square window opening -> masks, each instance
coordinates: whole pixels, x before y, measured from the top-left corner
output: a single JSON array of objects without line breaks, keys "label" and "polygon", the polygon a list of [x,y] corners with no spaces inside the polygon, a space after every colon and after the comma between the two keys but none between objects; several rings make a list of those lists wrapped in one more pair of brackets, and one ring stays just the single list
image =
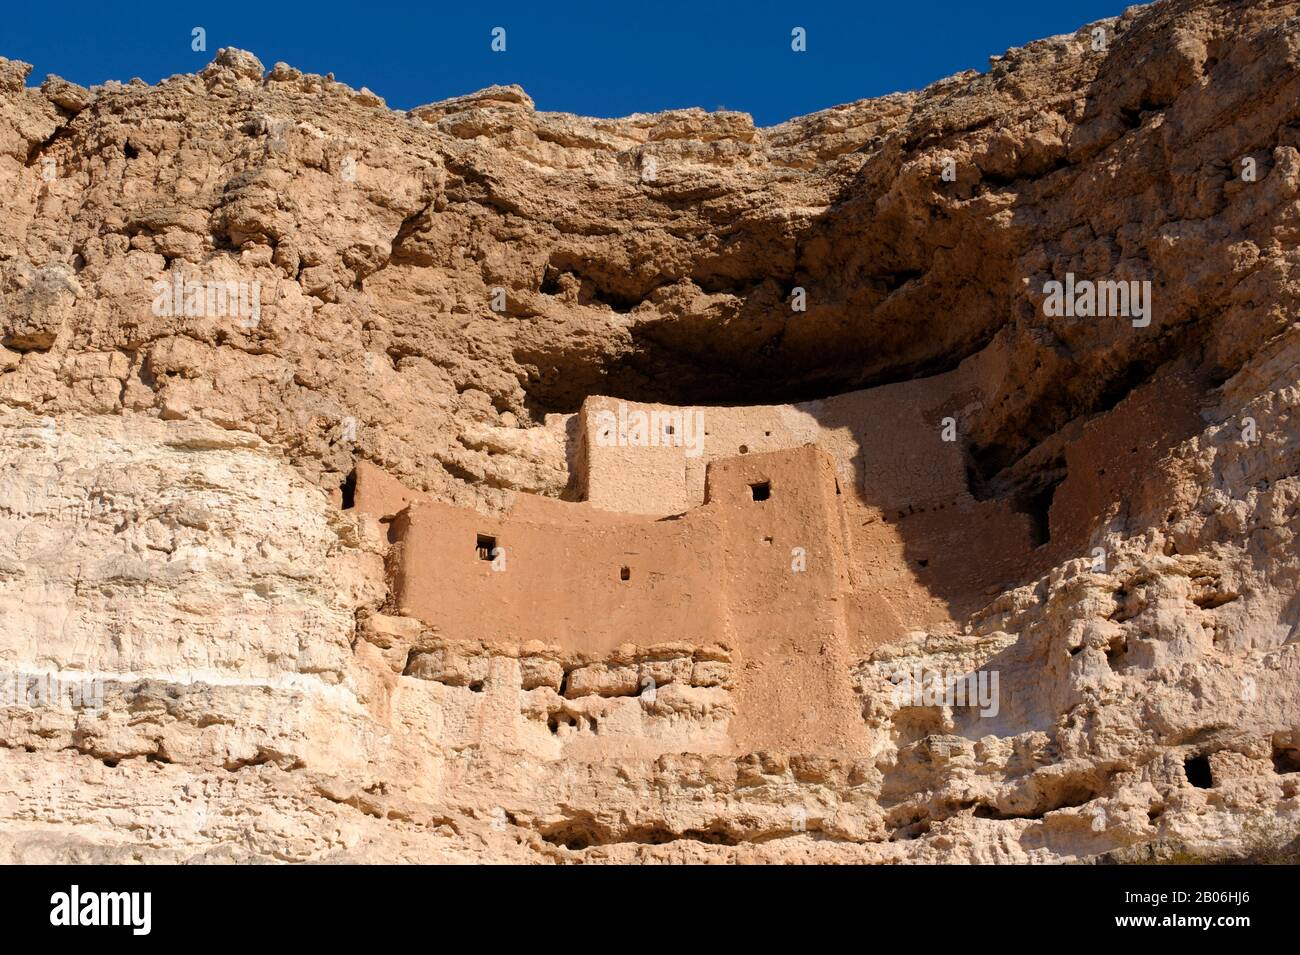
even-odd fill
[{"label": "square window opening", "polygon": [[771,495],[771,486],[769,481],[750,484],[750,486],[753,501],[764,501],[769,499]]},{"label": "square window opening", "polygon": [[476,535],[476,552],[479,560],[491,561],[496,547],[496,538],[492,536],[481,534]]}]

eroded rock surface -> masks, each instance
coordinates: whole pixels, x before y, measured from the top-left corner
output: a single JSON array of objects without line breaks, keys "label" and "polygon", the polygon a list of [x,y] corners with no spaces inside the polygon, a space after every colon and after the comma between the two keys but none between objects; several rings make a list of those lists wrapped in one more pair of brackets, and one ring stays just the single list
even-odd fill
[{"label": "eroded rock surface", "polygon": [[[818,861],[967,862],[1289,857],[1300,830],[1300,28],[1297,4],[1175,0],[1006,52],[986,71],[756,129],[746,114],[687,110],[607,120],[539,112],[522,89],[499,87],[400,113],[369,92],[226,49],[200,74],[87,89],[0,59],[0,526],[0,851],[7,861]],[[436,607],[403,615],[392,590],[393,521],[351,505],[358,465],[391,476],[394,514],[417,496],[498,518],[538,496],[621,512],[617,460],[593,494],[574,428],[593,397],[719,410],[717,441],[773,441],[716,451],[717,458],[813,443],[843,458],[856,624],[838,640],[795,625],[764,655],[730,633],[707,641],[636,634],[602,647],[443,632]],[[1150,282],[1150,320],[1049,315],[1044,285],[1066,278]],[[955,706],[926,693],[933,676],[997,675],[997,707]],[[835,711],[833,736],[808,728],[811,695]],[[929,462],[963,485],[943,497],[923,485]],[[874,417],[838,414],[852,391],[866,391]],[[686,470],[678,497],[689,507],[703,474]]]}]

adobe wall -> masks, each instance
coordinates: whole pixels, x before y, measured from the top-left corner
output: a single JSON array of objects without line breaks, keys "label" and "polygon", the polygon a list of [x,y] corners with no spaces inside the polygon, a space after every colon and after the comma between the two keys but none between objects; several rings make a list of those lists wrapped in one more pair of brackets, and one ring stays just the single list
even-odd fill
[{"label": "adobe wall", "polygon": [[[860,703],[843,677],[856,660],[849,636],[850,550],[843,493],[839,492],[834,460],[822,449],[806,446],[797,450],[747,454],[713,461],[708,465],[704,512],[718,506],[724,526],[726,611],[742,671],[737,688],[736,715],[728,732],[742,750],[761,749],[778,743],[814,751],[822,747],[859,752],[864,745]],[[760,481],[770,486],[769,500],[753,502],[751,486]]]},{"label": "adobe wall", "polygon": [[[795,404],[734,407],[676,407],[593,395],[583,402],[574,433],[580,445],[569,457],[583,464],[578,483],[584,499],[599,508],[621,512],[663,515],[681,512],[704,501],[705,472],[711,461],[814,444],[831,454],[839,480],[859,499],[886,509],[968,498],[961,442],[940,440],[941,419],[956,410],[953,400],[963,379],[955,373]],[[638,428],[639,423],[674,422],[671,436],[660,427]],[[703,422],[698,435],[690,426],[695,419]]]},{"label": "adobe wall", "polygon": [[[614,513],[656,515],[680,514],[706,500],[705,475],[715,464],[812,443],[826,452],[841,490],[849,597],[844,601],[850,645],[862,650],[918,630],[943,630],[984,602],[989,589],[1020,576],[1035,552],[1032,520],[1001,502],[974,500],[968,488],[961,422],[981,409],[984,396],[1004,373],[999,350],[990,349],[950,373],[799,404],[738,407],[679,408],[598,396],[587,398],[570,429],[570,459],[583,464],[575,486],[592,507]],[[955,440],[943,441],[943,422],[948,416],[956,420]],[[662,430],[671,421],[673,435]]]},{"label": "adobe wall", "polygon": [[366,461],[359,461],[356,467],[353,478],[353,506],[361,513],[385,522],[390,521],[402,510],[415,501],[431,501],[427,495],[407,488],[380,468]]},{"label": "adobe wall", "polygon": [[[605,513],[587,504],[550,501],[521,494],[507,513],[496,516],[417,498],[393,519],[392,589],[401,613],[428,621],[449,637],[512,646],[535,640],[574,651],[603,655],[626,643],[648,644],[677,640],[697,644],[756,645],[844,633],[842,597],[848,585],[843,530],[832,462],[823,451],[809,447],[717,463],[708,470],[708,502],[673,519],[630,519]],[[358,473],[357,506],[371,513],[370,486],[383,493],[383,484]],[[497,560],[483,560],[476,547],[481,537],[492,538]],[[756,502],[750,483],[768,482],[771,498]],[[792,570],[791,549],[804,548],[804,570]]]}]

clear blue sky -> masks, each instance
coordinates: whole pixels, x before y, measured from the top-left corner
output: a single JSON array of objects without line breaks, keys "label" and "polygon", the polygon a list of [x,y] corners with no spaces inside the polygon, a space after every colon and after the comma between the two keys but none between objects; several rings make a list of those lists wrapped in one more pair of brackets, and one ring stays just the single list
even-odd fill
[{"label": "clear blue sky", "polygon": [[[201,69],[221,45],[250,49],[269,67],[279,59],[307,72],[328,73],[354,87],[368,86],[395,108],[407,108],[499,83],[521,83],[540,108],[606,117],[692,105],[750,111],[761,126],[858,98],[917,88],[961,69],[987,70],[989,56],[1043,36],[1072,31],[1085,22],[1119,14],[1127,4],[1121,0],[1005,0],[1001,2],[852,2],[621,0],[564,4],[556,0],[502,3],[479,0],[411,4],[230,2],[192,4],[145,2],[10,2],[0,20],[0,54],[34,63],[33,85],[52,72],[84,85],[138,76],[151,83],[169,75]],[[807,29],[807,53],[790,51],[791,28]],[[506,52],[492,53],[490,32],[495,25],[506,28]],[[191,28],[207,30],[207,53],[191,51]]]}]

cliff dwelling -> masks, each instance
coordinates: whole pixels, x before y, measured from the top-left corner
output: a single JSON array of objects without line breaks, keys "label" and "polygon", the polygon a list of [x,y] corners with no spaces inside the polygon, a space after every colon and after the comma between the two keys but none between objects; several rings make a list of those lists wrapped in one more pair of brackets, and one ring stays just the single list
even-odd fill
[{"label": "cliff dwelling", "polygon": [[[1300,202],[1300,55],[1295,4],[1166,0],[994,55],[987,69],[765,125],[739,110],[689,108],[597,118],[539,108],[523,87],[501,85],[398,110],[368,91],[226,46],[191,73],[87,88],[0,57],[0,175],[11,198],[0,217],[0,681],[0,859],[11,861],[1040,862],[1245,858],[1294,845],[1300,829]],[[259,294],[257,313],[205,298],[201,309],[157,307],[159,287]],[[28,706],[33,685],[92,706]],[[1106,307],[1056,307],[1056,288],[1094,295]]]},{"label": "cliff dwelling", "polygon": [[[1127,469],[1069,468],[1076,453],[1109,455],[1128,441],[1132,410],[1177,398],[1188,383],[1174,374],[1141,389],[1127,415],[1102,415],[1086,435],[992,490],[981,484],[963,424],[992,393],[1004,365],[1000,349],[992,348],[948,373],[802,403],[735,406],[678,406],[591,395],[573,414],[553,414],[529,432],[568,461],[568,483],[559,497],[513,492],[499,508],[459,506],[409,488],[372,462],[360,461],[349,479],[349,509],[385,528],[390,603],[385,613],[417,623],[423,633],[392,665],[406,675],[484,688],[491,682],[486,670],[470,679],[446,664],[449,657],[535,654],[568,660],[553,687],[565,701],[547,717],[552,735],[580,744],[602,721],[585,718],[571,702],[589,694],[629,700],[670,687],[725,695],[699,745],[725,752],[797,745],[814,752],[866,745],[861,698],[842,674],[880,649],[950,633],[1005,590],[1059,560],[1084,556],[1104,529],[1092,500],[1138,494],[1151,453],[1135,454]],[[652,715],[638,710],[621,732],[607,713],[598,750],[658,751]],[[933,713],[914,726],[899,718],[904,739],[934,731]],[[692,664],[654,666],[655,657],[687,652]],[[726,679],[696,676],[725,666]]]},{"label": "cliff dwelling", "polygon": [[[518,492],[497,514],[441,503],[405,487],[372,463],[361,461],[354,474],[356,510],[389,524],[390,569],[397,606],[453,637],[506,642],[555,641],[574,650],[605,652],[633,637],[651,643],[674,636],[760,646],[796,612],[821,620],[826,634],[855,654],[916,629],[943,627],[987,602],[987,590],[1024,576],[1047,538],[1052,485],[1038,515],[1010,496],[981,501],[972,493],[966,441],[944,419],[979,401],[981,365],[973,362],[954,373],[799,404],[729,407],[677,407],[593,395],[573,415],[552,415],[539,433],[561,445],[571,473],[563,499]],[[1055,532],[1081,547],[1078,530],[1061,525]]]},{"label": "cliff dwelling", "polygon": [[573,415],[553,415],[544,433],[561,442],[572,469],[566,500],[519,492],[498,512],[447,504],[410,489],[370,462],[359,462],[352,480],[355,511],[386,526],[392,613],[420,621],[444,641],[512,652],[531,645],[595,661],[608,660],[630,645],[641,649],[675,643],[718,648],[736,668],[740,706],[761,696],[764,717],[730,727],[738,745],[838,745],[861,734],[860,704],[839,674],[873,648],[919,631],[944,631],[1026,570],[1036,549],[1035,519],[1000,501],[979,501],[971,494],[962,442],[944,439],[940,415],[962,377],[949,375],[801,404],[731,407],[675,407],[594,395]]}]

